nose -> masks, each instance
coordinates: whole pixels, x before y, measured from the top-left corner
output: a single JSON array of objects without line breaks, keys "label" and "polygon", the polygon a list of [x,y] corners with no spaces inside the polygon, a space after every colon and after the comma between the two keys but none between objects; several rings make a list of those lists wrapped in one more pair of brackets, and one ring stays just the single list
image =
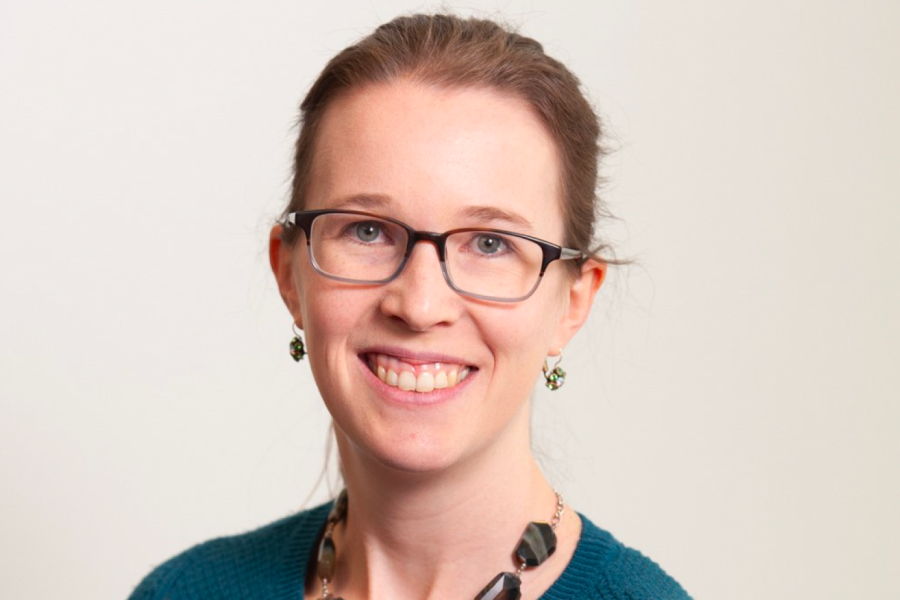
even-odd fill
[{"label": "nose", "polygon": [[386,286],[381,305],[382,314],[401,320],[412,330],[422,332],[440,325],[448,325],[458,320],[462,307],[462,299],[445,281],[442,270],[437,246],[431,241],[419,241],[415,245],[401,274]]}]

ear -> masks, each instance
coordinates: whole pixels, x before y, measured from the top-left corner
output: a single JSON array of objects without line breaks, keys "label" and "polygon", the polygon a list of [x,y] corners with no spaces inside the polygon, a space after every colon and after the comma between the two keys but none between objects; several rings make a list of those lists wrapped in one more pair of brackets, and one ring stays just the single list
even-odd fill
[{"label": "ear", "polygon": [[573,281],[569,289],[568,307],[558,326],[548,353],[552,355],[564,348],[588,318],[596,295],[605,278],[607,271],[607,264],[593,259],[588,259],[582,266],[581,275]]},{"label": "ear", "polygon": [[298,327],[303,328],[301,307],[295,283],[293,264],[294,258],[293,248],[285,244],[282,240],[283,226],[277,223],[270,232],[269,247],[269,259],[271,267],[279,288],[280,295]]}]

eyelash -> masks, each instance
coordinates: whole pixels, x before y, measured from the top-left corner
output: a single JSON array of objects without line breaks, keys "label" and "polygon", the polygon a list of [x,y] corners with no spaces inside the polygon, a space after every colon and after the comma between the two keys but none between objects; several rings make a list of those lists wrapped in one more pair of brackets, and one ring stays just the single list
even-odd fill
[{"label": "eyelash", "polygon": [[482,252],[476,252],[484,257],[493,258],[497,258],[510,255],[514,255],[518,253],[514,243],[506,237],[502,235],[489,232],[474,232],[474,234],[465,246],[473,244],[477,245],[478,242],[481,237],[492,237],[499,241],[500,245],[498,252],[494,254],[490,254]]},{"label": "eyelash", "polygon": [[[465,248],[475,245],[476,249],[472,253],[484,258],[498,259],[504,257],[519,255],[515,240],[501,234],[488,231],[475,231],[465,244],[460,244],[459,248]],[[382,224],[364,220],[348,223],[341,232],[341,236],[356,244],[367,246],[396,242],[389,234],[388,229]],[[477,245],[479,238],[484,236],[493,237],[500,242],[500,248],[497,253],[493,254],[477,251]],[[378,230],[378,237],[375,241],[369,242],[359,239],[357,231],[360,225],[373,224]],[[388,241],[378,241],[385,237]]]},{"label": "eyelash", "polygon": [[[377,243],[377,239],[384,237],[390,239],[385,227],[380,224],[369,221],[358,221],[347,224],[342,232],[342,237],[346,237],[356,243],[363,245],[371,245]],[[367,224],[373,224],[378,230],[378,238],[372,242],[367,242],[358,238],[357,231],[360,226]]]}]

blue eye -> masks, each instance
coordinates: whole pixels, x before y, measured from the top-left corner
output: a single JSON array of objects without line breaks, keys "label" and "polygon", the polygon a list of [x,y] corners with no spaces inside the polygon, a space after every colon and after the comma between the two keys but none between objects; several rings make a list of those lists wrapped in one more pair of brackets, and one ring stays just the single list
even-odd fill
[{"label": "blue eye", "polygon": [[504,240],[498,236],[487,234],[482,234],[478,236],[476,243],[478,249],[481,253],[490,255],[504,250],[506,245]]},{"label": "blue eye", "polygon": [[356,235],[358,239],[364,242],[373,242],[378,238],[381,232],[380,226],[376,223],[370,221],[359,223],[356,227]]}]

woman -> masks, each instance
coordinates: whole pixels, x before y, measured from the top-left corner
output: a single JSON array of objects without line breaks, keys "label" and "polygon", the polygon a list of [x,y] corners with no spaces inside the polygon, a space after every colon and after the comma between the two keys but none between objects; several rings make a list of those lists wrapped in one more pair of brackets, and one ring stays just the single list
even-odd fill
[{"label": "woman", "polygon": [[306,511],[250,533],[202,544],[160,566],[136,589],[132,599],[249,598],[422,598],[687,598],[686,593],[654,563],[623,545],[568,507],[543,476],[529,450],[530,393],[541,372],[551,390],[563,385],[565,373],[551,364],[586,319],[608,265],[592,247],[600,127],[573,74],[544,54],[539,44],[487,21],[421,15],[396,19],[338,55],[327,66],[303,102],[291,201],[270,239],[270,262],[297,333],[290,350],[296,360],[307,356],[324,401],[332,416],[347,491],[338,502]]}]

